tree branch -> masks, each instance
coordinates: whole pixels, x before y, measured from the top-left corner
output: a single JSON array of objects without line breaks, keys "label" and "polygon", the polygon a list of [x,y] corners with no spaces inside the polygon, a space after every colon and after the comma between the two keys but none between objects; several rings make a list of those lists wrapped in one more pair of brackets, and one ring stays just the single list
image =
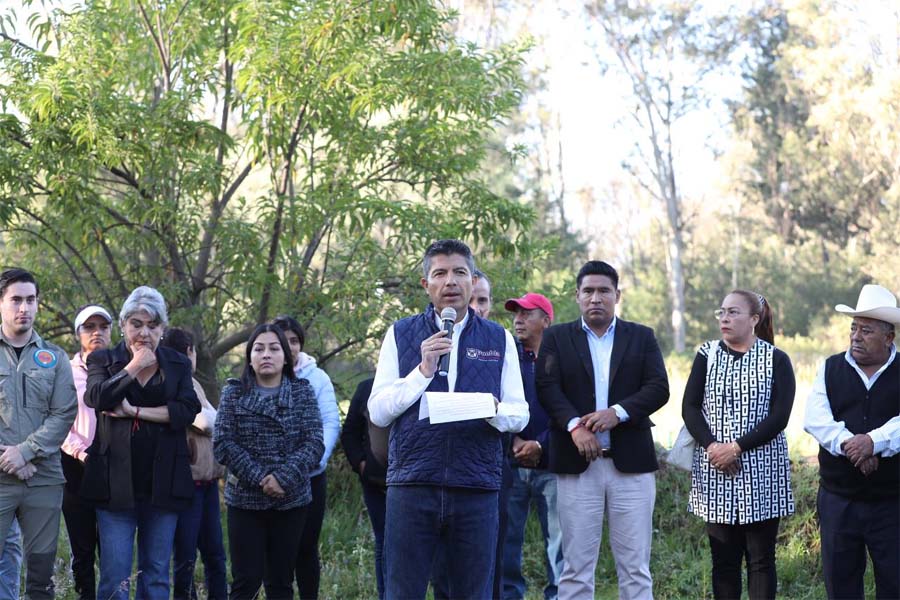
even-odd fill
[{"label": "tree branch", "polygon": [[319,357],[319,366],[323,366],[332,358],[338,354],[349,348],[374,338],[376,336],[364,336],[363,338],[355,340],[352,339],[342,344],[325,354]]},{"label": "tree branch", "polygon": [[165,91],[168,92],[171,88],[171,69],[169,62],[168,53],[161,40],[162,30],[158,35],[151,22],[142,1],[138,0],[136,1],[144,23],[153,41],[158,54],[165,77]]},{"label": "tree branch", "polygon": [[[62,235],[60,231],[48,223],[48,221],[41,216],[27,208],[20,207],[21,211],[32,219],[36,221],[54,235],[56,239],[60,240],[76,260],[81,264],[83,268],[90,276],[96,284],[99,289],[103,290],[107,301],[110,301],[110,297],[105,294],[105,286],[91,265],[74,246],[71,242]],[[62,259],[63,256],[60,251],[54,248]],[[80,276],[78,278],[79,282],[84,278]],[[47,239],[42,237],[46,243]]]},{"label": "tree branch", "polygon": [[118,287],[119,294],[124,297],[128,294],[124,279],[112,252],[105,240],[100,229],[95,229],[95,235],[110,268],[113,274],[113,278]]},{"label": "tree branch", "polygon": [[250,335],[257,324],[252,325],[248,325],[237,331],[232,333],[221,339],[209,349],[210,353],[215,361],[235,347],[247,341]]},{"label": "tree branch", "polygon": [[10,36],[4,32],[0,31],[0,38],[9,42],[16,46],[26,50],[36,55],[44,57],[48,56],[46,54],[16,38]]},{"label": "tree branch", "polygon": [[204,281],[209,274],[209,264],[213,247],[213,241],[226,206],[237,190],[250,173],[254,163],[250,162],[243,169],[219,200],[212,200],[210,214],[205,227],[200,245],[198,258],[191,278],[195,295],[202,286]]},{"label": "tree branch", "polygon": [[1,231],[26,233],[38,239],[53,251],[65,265],[70,273],[74,281],[78,282],[78,284],[85,296],[88,296],[87,291],[81,282],[81,278],[78,272],[68,259],[59,248],[43,235],[33,230],[23,227],[7,228]]},{"label": "tree branch", "polygon": [[229,41],[228,18],[226,13],[223,20],[223,26],[222,30],[223,40],[224,70],[224,81],[223,108],[220,123],[220,131],[222,135],[217,152],[216,162],[220,167],[223,165],[225,152],[225,144],[224,140],[227,135],[227,127],[230,108],[231,97],[233,78],[233,65],[228,58]]}]

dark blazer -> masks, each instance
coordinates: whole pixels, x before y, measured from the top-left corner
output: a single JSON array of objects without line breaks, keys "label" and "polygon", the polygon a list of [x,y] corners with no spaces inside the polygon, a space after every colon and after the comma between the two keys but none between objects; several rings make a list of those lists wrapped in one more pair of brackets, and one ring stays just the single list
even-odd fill
[{"label": "dark blazer", "polygon": [[[658,468],[649,415],[664,405],[669,397],[668,381],[662,354],[651,328],[617,318],[610,361],[609,407],[618,404],[629,414],[630,419],[610,430],[614,464],[619,471],[629,473],[653,472]],[[550,327],[544,333],[536,365],[536,383],[540,402],[551,418],[550,439],[550,470],[556,473],[577,474],[587,470],[588,461],[580,455],[567,430],[568,421],[596,410],[593,369],[588,341],[580,318],[575,321]]]},{"label": "dark blazer", "polygon": [[[98,423],[95,438],[88,450],[81,490],[82,497],[100,507],[112,510],[133,509],[134,499],[131,453],[131,437],[132,419],[108,417],[101,412],[113,409],[129,396],[129,389],[139,384],[123,371],[131,358],[123,341],[113,348],[91,352],[87,360],[88,378],[84,400],[86,405],[96,410]],[[152,506],[166,510],[182,510],[189,507],[193,496],[194,486],[190,468],[190,455],[186,439],[186,428],[190,426],[201,407],[193,387],[190,361],[183,355],[166,347],[158,347],[155,353],[160,371],[164,374],[163,391],[154,406],[167,406],[171,422],[161,425],[157,440],[152,477]]]}]

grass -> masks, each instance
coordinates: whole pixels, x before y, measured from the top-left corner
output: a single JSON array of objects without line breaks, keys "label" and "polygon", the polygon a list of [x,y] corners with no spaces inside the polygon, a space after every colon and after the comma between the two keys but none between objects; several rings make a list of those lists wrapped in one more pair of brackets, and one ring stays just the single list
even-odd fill
[{"label": "grass", "polygon": [[[655,596],[659,600],[697,600],[711,597],[709,549],[702,522],[686,511],[690,474],[665,466],[657,473],[657,489],[651,569],[654,579]],[[373,537],[357,480],[339,453],[331,462],[329,469],[328,508],[320,542],[322,560],[321,597],[335,599],[374,598],[376,588],[374,570]],[[815,498],[818,487],[816,467],[803,461],[795,461],[793,479],[797,510],[794,515],[782,521],[777,551],[779,598],[818,600],[825,597],[819,554],[819,541],[815,510]],[[541,599],[544,582],[540,529],[533,512],[527,524],[523,568],[529,587],[527,599]],[[596,575],[598,598],[617,598],[615,569],[607,541],[605,533]],[[76,599],[68,566],[69,548],[64,526],[61,531],[55,579],[58,599]],[[867,597],[874,597],[874,586],[869,565],[866,582]],[[198,565],[195,579],[202,588],[202,565]]]}]

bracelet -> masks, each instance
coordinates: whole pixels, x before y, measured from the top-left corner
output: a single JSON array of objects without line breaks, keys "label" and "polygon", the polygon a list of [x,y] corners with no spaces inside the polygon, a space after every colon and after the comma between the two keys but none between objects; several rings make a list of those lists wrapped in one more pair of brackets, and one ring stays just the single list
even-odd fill
[{"label": "bracelet", "polygon": [[733,456],[736,460],[739,456],[740,452],[740,448],[737,442],[732,442],[730,445],[732,450]]},{"label": "bracelet", "polygon": [[[542,447],[539,441],[535,440],[533,440],[536,445],[538,446],[539,450],[543,451],[542,450]],[[574,427],[573,430],[574,432]]]}]

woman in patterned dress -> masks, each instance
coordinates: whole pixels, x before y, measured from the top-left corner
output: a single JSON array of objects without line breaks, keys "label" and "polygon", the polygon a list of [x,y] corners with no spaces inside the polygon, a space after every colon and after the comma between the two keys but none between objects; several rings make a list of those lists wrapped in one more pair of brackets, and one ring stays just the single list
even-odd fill
[{"label": "woman in patterned dress", "polygon": [[773,321],[771,307],[763,296],[744,290],[735,290],[726,296],[720,309],[715,311],[723,338],[702,344],[694,361],[684,394],[682,414],[686,427],[698,443],[693,459],[689,511],[705,520],[711,549],[713,594],[716,599],[741,598],[741,567],[746,555],[750,600],[774,598],[777,589],[775,546],[780,518],[795,512],[790,480],[790,465],[784,431],[789,419],[795,391],[795,380],[789,356],[773,346]]}]

